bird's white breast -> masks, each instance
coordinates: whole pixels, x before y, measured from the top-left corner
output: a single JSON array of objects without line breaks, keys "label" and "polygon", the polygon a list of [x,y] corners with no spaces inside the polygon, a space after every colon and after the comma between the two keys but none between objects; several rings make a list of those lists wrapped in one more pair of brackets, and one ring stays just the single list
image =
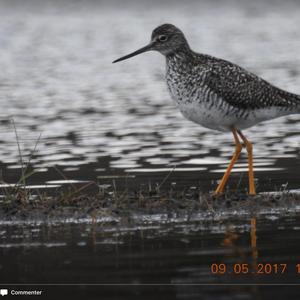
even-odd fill
[{"label": "bird's white breast", "polygon": [[255,125],[260,122],[282,116],[290,113],[286,111],[279,113],[277,109],[273,108],[268,108],[252,110],[241,116],[242,111],[232,106],[224,101],[219,97],[211,92],[209,97],[207,97],[208,90],[205,86],[195,92],[189,92],[186,90],[179,87],[176,84],[168,83],[169,90],[172,98],[183,115],[186,118],[202,126],[213,130],[224,131],[229,131],[234,127],[238,129],[244,129]]},{"label": "bird's white breast", "polygon": [[227,118],[227,121],[224,125],[224,122],[220,122],[220,119],[224,121],[225,115],[225,109],[224,105],[221,100],[216,97],[218,96],[213,97],[209,102],[205,101],[207,89],[203,88],[197,88],[196,90],[184,88],[184,81],[179,80],[175,82],[167,79],[168,87],[172,98],[181,112],[185,118],[203,126],[210,129],[222,131],[226,131],[230,130],[232,122],[231,117]]},{"label": "bird's white breast", "polygon": [[207,103],[191,102],[185,102],[177,104],[179,109],[185,118],[194,122],[201,125],[201,126],[215,130],[224,131],[229,131],[232,123],[230,119],[227,120],[226,125],[224,122],[220,122],[221,119],[224,120],[224,114],[219,109],[215,109],[213,106],[211,109]]}]

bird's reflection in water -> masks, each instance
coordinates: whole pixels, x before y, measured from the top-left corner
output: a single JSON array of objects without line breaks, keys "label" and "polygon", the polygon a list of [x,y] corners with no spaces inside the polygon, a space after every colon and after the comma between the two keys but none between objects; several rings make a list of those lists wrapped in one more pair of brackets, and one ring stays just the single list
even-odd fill
[{"label": "bird's reflection in water", "polygon": [[251,218],[250,222],[251,222],[250,232],[251,244],[251,250],[252,258],[253,270],[256,270],[257,268],[257,260],[258,256],[257,243],[256,224],[256,218]]},{"label": "bird's reflection in water", "polygon": [[250,247],[252,262],[253,271],[257,269],[257,262],[258,254],[257,245],[257,241],[256,218],[251,218],[250,221],[250,239],[248,239],[249,243],[249,249],[247,246],[246,249],[247,249],[245,252],[245,247],[241,246],[238,242],[241,235],[237,232],[236,231],[234,227],[229,227],[225,233],[224,239],[222,240],[221,245],[231,248],[232,250],[233,251],[226,255],[232,257],[238,257],[244,262],[247,257],[248,252]]},{"label": "bird's reflection in water", "polygon": [[[224,238],[221,243],[224,246],[228,247],[232,250],[226,256],[225,261],[226,261],[234,265],[237,264],[249,264],[249,274],[245,274],[242,276],[236,276],[236,272],[234,276],[230,275],[229,282],[234,284],[235,283],[243,282],[239,280],[246,280],[247,283],[255,282],[255,276],[251,275],[256,273],[257,267],[258,252],[257,247],[257,223],[256,218],[252,218],[249,220],[250,224],[250,237],[248,236],[245,240],[244,237],[245,237],[243,233],[238,233],[235,227],[228,228],[225,234]],[[246,290],[254,299],[258,299],[259,295],[259,291],[257,286],[255,285],[248,287],[247,288],[241,285],[234,288],[236,293],[244,294]],[[246,245],[242,242],[242,241],[246,241]]]}]

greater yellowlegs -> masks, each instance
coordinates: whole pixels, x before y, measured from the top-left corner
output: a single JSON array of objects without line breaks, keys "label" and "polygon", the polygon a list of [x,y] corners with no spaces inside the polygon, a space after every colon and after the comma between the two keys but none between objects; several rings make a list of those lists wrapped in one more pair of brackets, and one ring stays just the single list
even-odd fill
[{"label": "greater yellowlegs", "polygon": [[158,51],[166,57],[166,81],[171,95],[181,112],[186,118],[207,128],[224,132],[232,131],[236,147],[232,158],[224,175],[215,192],[216,194],[223,193],[226,184],[232,169],[240,154],[243,147],[247,149],[248,157],[249,185],[249,194],[256,195],[253,167],[252,144],[243,134],[241,130],[252,126],[262,121],[268,120],[290,114],[300,113],[300,96],[280,89],[237,65],[225,60],[207,55],[194,52],[190,47],[182,31],[173,25],[169,24],[164,24],[153,30],[150,43],[144,47],[130,54],[117,59],[114,63],[151,50]]}]

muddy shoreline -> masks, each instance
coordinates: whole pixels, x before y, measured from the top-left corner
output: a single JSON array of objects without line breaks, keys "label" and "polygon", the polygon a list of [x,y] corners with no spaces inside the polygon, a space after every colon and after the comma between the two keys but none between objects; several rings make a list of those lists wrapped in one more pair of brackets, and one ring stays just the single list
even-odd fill
[{"label": "muddy shoreline", "polygon": [[99,222],[104,223],[121,222],[125,220],[128,222],[139,222],[137,216],[143,217],[160,214],[167,216],[164,220],[184,217],[188,220],[197,216],[209,215],[211,217],[221,214],[231,216],[235,214],[248,217],[274,212],[284,214],[288,212],[297,212],[300,208],[300,191],[296,190],[268,193],[261,193],[256,196],[248,196],[247,194],[239,192],[232,193],[229,192],[221,196],[216,197],[211,193],[202,193],[196,188],[191,188],[180,192],[171,190],[167,192],[145,192],[141,191],[135,192],[122,191],[124,192],[103,191],[93,195],[82,193],[74,196],[69,190],[63,191],[55,196],[47,196],[46,194],[32,195],[28,198],[26,198],[27,191],[20,189],[16,194],[2,198],[0,204],[0,222],[17,222],[22,221],[47,223],[48,222],[64,222],[70,220],[75,220],[86,219],[87,222]]}]

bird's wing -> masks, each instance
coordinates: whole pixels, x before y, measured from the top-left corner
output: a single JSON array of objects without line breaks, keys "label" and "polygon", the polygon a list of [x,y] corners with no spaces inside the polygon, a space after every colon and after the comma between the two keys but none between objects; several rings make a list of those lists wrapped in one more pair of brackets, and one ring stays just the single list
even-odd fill
[{"label": "bird's wing", "polygon": [[281,107],[292,108],[292,106],[299,107],[300,105],[300,96],[290,93],[289,93],[274,86],[257,76],[247,71],[236,65],[226,61],[221,60],[214,63],[210,64],[208,71],[206,74],[205,84],[215,93],[232,106],[242,109],[259,109],[273,107]]}]

